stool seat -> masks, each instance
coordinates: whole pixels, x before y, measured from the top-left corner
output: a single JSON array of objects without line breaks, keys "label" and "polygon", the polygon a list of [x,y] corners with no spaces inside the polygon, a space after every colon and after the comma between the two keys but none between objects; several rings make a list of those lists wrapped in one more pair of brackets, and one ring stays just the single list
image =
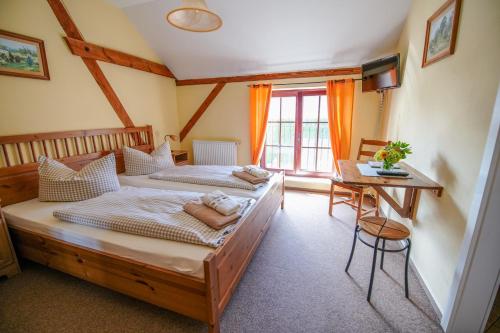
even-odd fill
[{"label": "stool seat", "polygon": [[371,216],[367,217],[363,217],[359,220],[358,224],[361,229],[372,236],[395,241],[407,239],[410,235],[409,229],[401,223],[382,217]]},{"label": "stool seat", "polygon": [[[353,257],[357,239],[369,247],[373,248],[373,258],[369,285],[367,299],[368,302],[370,302],[377,258],[377,252],[381,251],[380,269],[383,269],[384,258],[385,252],[398,252],[406,250],[405,267],[405,297],[409,298],[408,281],[408,271],[410,252],[411,247],[410,232],[408,228],[403,224],[384,217],[372,216],[367,217],[363,217],[359,219],[354,231],[354,237],[351,251],[345,270],[346,274],[347,273]],[[398,249],[385,249],[386,241],[403,241],[405,245]],[[362,231],[376,238],[373,245],[368,242],[359,236],[361,231]],[[379,241],[382,240],[382,248],[379,247]]]}]

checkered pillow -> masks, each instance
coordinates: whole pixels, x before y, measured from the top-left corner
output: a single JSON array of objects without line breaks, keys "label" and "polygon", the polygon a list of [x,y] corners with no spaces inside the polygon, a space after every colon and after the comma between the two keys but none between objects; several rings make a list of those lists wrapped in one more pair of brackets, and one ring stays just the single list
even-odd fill
[{"label": "checkered pillow", "polygon": [[84,167],[78,172],[73,170],[61,163],[41,155],[38,160],[39,166],[39,201],[64,201],[66,202],[81,201],[100,196],[104,193],[118,191],[120,187],[116,171],[115,154],[110,154],[102,158],[92,162]]},{"label": "checkered pillow", "polygon": [[126,175],[131,176],[146,175],[154,173],[170,167],[175,166],[171,153],[170,145],[167,141],[150,154],[150,155],[141,151],[127,147],[123,147],[123,152],[125,165]]}]

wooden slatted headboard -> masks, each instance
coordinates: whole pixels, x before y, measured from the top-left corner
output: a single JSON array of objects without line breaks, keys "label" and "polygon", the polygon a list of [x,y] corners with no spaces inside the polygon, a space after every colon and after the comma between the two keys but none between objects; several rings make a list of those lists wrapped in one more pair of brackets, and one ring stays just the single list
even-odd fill
[{"label": "wooden slatted headboard", "polygon": [[88,163],[112,152],[116,155],[118,173],[124,172],[124,165],[122,147],[127,146],[149,153],[154,149],[152,126],[142,127],[98,129],[17,135],[7,136],[0,136],[0,198],[3,206],[36,198],[38,194],[38,170],[37,159],[41,154],[57,160],[76,170],[80,169]]}]

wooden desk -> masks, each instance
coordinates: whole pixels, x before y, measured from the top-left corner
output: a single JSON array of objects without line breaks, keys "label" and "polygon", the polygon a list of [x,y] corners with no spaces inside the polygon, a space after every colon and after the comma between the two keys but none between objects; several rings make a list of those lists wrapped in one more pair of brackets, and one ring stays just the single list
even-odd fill
[{"label": "wooden desk", "polygon": [[[392,177],[371,177],[362,175],[357,167],[357,163],[366,163],[366,161],[339,160],[339,163],[341,176],[344,183],[349,185],[368,186],[373,187],[402,218],[414,218],[415,215],[417,194],[421,190],[432,190],[438,198],[442,195],[443,187],[408,165],[404,162],[400,162],[401,168],[409,172],[412,177],[408,179]],[[383,187],[405,188],[405,192],[402,206],[389,195]]]}]

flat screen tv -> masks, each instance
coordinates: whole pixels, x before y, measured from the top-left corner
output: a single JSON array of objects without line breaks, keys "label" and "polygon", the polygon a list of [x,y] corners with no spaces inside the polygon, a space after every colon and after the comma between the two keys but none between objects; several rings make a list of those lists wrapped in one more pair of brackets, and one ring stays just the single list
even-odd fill
[{"label": "flat screen tv", "polygon": [[399,54],[397,54],[366,63],[361,66],[362,76],[362,92],[375,91],[389,89],[400,87],[401,84],[400,79],[400,58]]}]

